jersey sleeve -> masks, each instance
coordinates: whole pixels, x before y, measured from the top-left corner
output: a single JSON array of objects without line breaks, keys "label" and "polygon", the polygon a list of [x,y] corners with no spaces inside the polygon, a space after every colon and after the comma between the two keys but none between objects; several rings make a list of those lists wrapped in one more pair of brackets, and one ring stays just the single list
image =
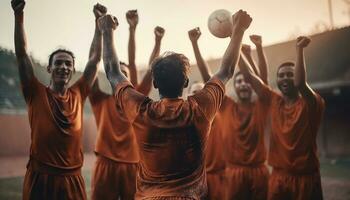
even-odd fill
[{"label": "jersey sleeve", "polygon": [[133,122],[139,113],[141,109],[141,107],[144,107],[150,100],[149,98],[135,90],[134,88],[129,81],[124,81],[116,85],[115,92],[114,96],[117,108],[117,110],[125,114],[127,118],[130,122]]},{"label": "jersey sleeve", "polygon": [[188,98],[193,98],[197,103],[201,111],[205,116],[208,121],[212,121],[216,113],[219,109],[224,98],[225,91],[225,87],[223,83],[218,79],[216,78],[212,78],[205,84],[204,88],[194,94],[194,95]]},{"label": "jersey sleeve", "polygon": [[21,87],[22,91],[26,104],[30,104],[32,100],[34,95],[39,93],[38,92],[40,87],[45,87],[42,83],[41,84],[35,76],[32,76],[32,78],[29,83],[30,84],[24,85],[22,83]]},{"label": "jersey sleeve", "polygon": [[72,86],[73,89],[78,89],[81,95],[83,101],[84,100],[85,100],[89,94],[91,89],[90,85],[88,83],[85,79],[84,76],[81,76],[78,81],[75,82]]}]

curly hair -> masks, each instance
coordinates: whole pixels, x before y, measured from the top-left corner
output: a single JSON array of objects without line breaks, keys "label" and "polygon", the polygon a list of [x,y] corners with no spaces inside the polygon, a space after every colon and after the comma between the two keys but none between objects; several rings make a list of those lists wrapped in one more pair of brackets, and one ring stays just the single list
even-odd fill
[{"label": "curly hair", "polygon": [[159,90],[159,92],[162,96],[170,98],[175,98],[181,96],[183,91],[183,87],[187,87],[188,81],[189,68],[190,64],[189,65],[189,60],[185,55],[177,53],[171,52],[166,52],[161,56],[154,60],[151,65],[151,70],[153,78],[155,85]]}]

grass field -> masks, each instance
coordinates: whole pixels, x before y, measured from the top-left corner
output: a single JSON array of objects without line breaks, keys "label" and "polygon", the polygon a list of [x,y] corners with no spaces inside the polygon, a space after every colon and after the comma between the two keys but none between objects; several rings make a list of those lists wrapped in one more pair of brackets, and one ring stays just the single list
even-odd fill
[{"label": "grass field", "polygon": [[[350,162],[346,161],[342,162],[333,163],[329,162],[323,162],[321,165],[322,184],[323,188],[324,196],[326,200],[350,200]],[[6,178],[0,179],[0,200],[21,200],[22,189],[23,177],[14,177],[12,178]],[[83,173],[86,184],[86,189],[89,196],[90,192],[91,171],[86,169]]]}]

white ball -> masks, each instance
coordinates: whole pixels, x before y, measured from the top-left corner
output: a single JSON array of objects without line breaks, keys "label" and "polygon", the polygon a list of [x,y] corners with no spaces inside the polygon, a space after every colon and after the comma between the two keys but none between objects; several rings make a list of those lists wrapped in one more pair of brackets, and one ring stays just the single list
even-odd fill
[{"label": "white ball", "polygon": [[230,36],[232,31],[232,23],[233,25],[232,18],[232,14],[228,11],[224,9],[220,9],[215,11],[209,16],[208,23],[208,28],[211,33],[215,36],[221,38],[225,38]]}]

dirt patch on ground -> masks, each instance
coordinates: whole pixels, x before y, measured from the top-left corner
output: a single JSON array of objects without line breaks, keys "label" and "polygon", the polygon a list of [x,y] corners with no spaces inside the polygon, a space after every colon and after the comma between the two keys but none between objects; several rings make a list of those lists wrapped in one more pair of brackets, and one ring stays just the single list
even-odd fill
[{"label": "dirt patch on ground", "polygon": [[[323,189],[324,199],[329,200],[350,200],[350,180],[340,177],[322,177],[322,185]],[[5,178],[16,177],[20,177],[24,176],[26,169],[26,165],[29,157],[25,157],[0,157],[0,179]],[[95,154],[85,154],[84,160],[83,171],[88,174],[85,178],[91,178],[91,171],[94,165],[95,158]],[[17,187],[21,188],[21,183],[16,183],[20,185]],[[90,180],[85,180],[88,181]]]}]

